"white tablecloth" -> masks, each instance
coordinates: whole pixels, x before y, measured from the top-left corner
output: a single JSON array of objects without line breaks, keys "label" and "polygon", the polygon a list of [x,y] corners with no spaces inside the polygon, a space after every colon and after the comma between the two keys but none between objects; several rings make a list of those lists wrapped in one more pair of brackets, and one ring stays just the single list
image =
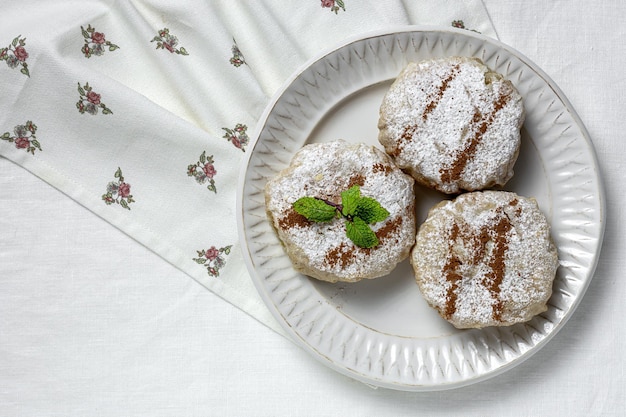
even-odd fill
[{"label": "white tablecloth", "polygon": [[607,192],[607,224],[605,241],[595,277],[574,316],[547,346],[521,365],[500,376],[475,385],[451,391],[420,393],[374,390],[326,368],[288,340],[231,305],[140,244],[33,175],[0,157],[0,415],[15,416],[134,416],[227,415],[238,416],[407,415],[622,416],[626,407],[626,367],[623,352],[626,347],[626,328],[623,323],[626,282],[621,278],[626,267],[622,208],[626,203],[620,184],[626,171],[622,162],[626,83],[621,71],[626,65],[621,18],[626,18],[626,6],[616,2],[552,1],[484,2],[500,40],[521,51],[553,78],[569,99],[586,126],[595,145]]}]

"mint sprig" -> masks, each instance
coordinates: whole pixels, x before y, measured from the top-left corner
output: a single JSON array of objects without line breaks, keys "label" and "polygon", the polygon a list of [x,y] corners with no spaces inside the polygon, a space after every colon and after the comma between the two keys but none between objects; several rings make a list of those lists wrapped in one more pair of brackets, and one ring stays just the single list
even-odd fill
[{"label": "mint sprig", "polygon": [[380,244],[376,235],[365,221],[358,217],[354,217],[352,221],[346,221],[346,236],[350,239],[358,246],[364,248],[372,248]]},{"label": "mint sprig", "polygon": [[312,197],[303,197],[294,202],[293,207],[295,211],[305,216],[309,220],[316,222],[327,222],[336,217],[337,209],[323,200]]},{"label": "mint sprig", "polygon": [[379,240],[370,226],[386,219],[390,214],[378,201],[371,197],[361,196],[359,186],[355,185],[341,193],[342,203],[336,204],[324,199],[316,197],[302,197],[292,204],[295,211],[311,221],[318,222],[328,222],[337,217],[343,217],[346,221],[346,235],[355,245],[364,248],[373,248],[379,244]]},{"label": "mint sprig", "polygon": [[342,207],[341,211],[343,216],[347,217],[355,214],[356,208],[359,201],[362,197],[360,195],[360,189],[358,185],[356,185],[341,193],[342,203]]}]

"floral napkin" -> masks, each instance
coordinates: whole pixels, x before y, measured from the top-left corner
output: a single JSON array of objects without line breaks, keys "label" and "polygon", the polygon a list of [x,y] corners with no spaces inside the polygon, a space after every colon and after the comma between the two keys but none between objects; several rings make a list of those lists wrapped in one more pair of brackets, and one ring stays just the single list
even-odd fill
[{"label": "floral napkin", "polygon": [[[226,300],[274,328],[278,327],[261,301],[246,271],[237,234],[235,204],[239,168],[252,139],[253,129],[266,104],[290,74],[312,57],[347,37],[374,30],[412,24],[460,27],[496,36],[481,0],[435,2],[424,0],[399,1],[325,0],[230,2],[220,0],[175,2],[151,0],[141,1],[38,2],[30,1],[4,5],[0,36],[0,154],[28,170],[140,242]],[[29,24],[23,25],[24,16],[28,16]]]}]

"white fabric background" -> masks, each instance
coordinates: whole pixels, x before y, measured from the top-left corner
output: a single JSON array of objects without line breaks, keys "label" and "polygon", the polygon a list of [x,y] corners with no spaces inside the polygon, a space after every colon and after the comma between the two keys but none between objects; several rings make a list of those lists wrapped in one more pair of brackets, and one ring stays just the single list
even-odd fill
[{"label": "white fabric background", "polygon": [[0,157],[0,415],[21,416],[147,415],[151,416],[196,415],[268,416],[379,415],[617,416],[624,415],[626,384],[624,309],[622,300],[626,297],[623,210],[626,200],[620,188],[625,173],[623,134],[626,129],[623,113],[626,87],[621,70],[626,64],[621,23],[626,17],[626,6],[616,2],[552,1],[504,1],[484,0],[500,39],[519,50],[543,68],[564,91],[590,132],[597,151],[607,190],[607,227],[605,242],[596,275],[573,318],[547,346],[520,366],[494,379],[458,390],[432,393],[408,393],[371,389],[327,369],[290,342],[210,292],[164,260],[34,176]]}]

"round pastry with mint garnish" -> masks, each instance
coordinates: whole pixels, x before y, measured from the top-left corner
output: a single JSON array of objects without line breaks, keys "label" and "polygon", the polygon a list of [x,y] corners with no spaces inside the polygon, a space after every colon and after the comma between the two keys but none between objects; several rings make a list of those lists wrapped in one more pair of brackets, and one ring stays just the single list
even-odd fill
[{"label": "round pastry with mint garnish", "polygon": [[341,140],[331,142],[306,145],[293,158],[290,165],[267,183],[265,189],[265,198],[267,214],[296,270],[311,277],[328,282],[354,282],[367,278],[376,278],[389,274],[399,262],[407,258],[414,243],[416,228],[414,180],[398,168],[387,154],[373,147],[363,144],[351,144]]}]

